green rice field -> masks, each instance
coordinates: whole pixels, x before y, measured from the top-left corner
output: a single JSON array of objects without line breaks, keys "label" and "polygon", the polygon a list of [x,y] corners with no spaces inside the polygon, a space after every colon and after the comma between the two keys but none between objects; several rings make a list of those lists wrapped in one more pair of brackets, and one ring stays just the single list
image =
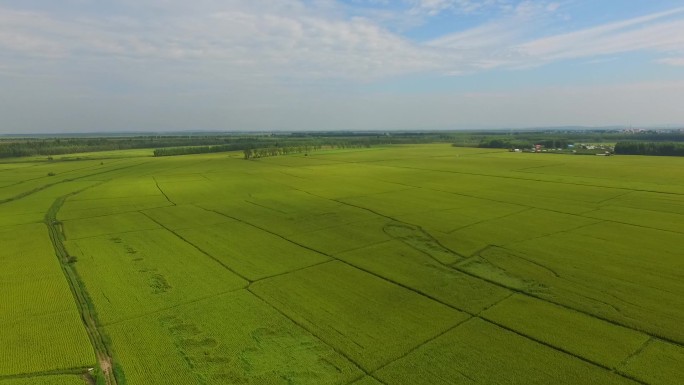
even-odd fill
[{"label": "green rice field", "polygon": [[268,385],[373,385],[684,384],[684,159],[667,157],[547,155],[429,144],[329,150],[245,160],[239,152],[152,158],[150,150],[112,151],[49,161],[43,158],[7,159],[0,167],[0,385],[193,385],[251,384]]}]

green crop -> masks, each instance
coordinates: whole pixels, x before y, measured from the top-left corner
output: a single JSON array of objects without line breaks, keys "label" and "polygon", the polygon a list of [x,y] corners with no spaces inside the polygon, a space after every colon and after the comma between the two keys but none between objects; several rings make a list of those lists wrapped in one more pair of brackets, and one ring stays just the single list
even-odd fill
[{"label": "green crop", "polygon": [[0,164],[0,385],[72,385],[92,367],[113,365],[119,385],[270,384],[340,385],[541,384],[684,384],[682,368],[684,345],[684,158],[625,156],[603,157],[537,154],[425,144],[327,150],[245,160],[242,152],[155,158],[149,150],[73,155],[68,159],[23,158]]}]

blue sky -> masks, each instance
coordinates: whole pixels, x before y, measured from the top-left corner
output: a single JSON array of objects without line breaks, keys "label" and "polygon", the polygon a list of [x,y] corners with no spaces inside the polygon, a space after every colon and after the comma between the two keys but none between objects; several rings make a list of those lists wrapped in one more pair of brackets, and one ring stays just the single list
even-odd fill
[{"label": "blue sky", "polygon": [[207,130],[354,130],[503,128],[578,125],[684,125],[684,2],[662,0],[523,0],[193,0],[124,0],[103,2],[92,0],[0,0],[0,133]]}]

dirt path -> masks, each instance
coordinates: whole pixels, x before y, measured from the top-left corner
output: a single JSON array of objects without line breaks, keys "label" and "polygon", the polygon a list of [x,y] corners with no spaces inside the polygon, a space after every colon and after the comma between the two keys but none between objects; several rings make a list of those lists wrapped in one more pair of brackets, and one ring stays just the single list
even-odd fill
[{"label": "dirt path", "polygon": [[[113,373],[113,362],[111,355],[103,337],[100,333],[96,316],[93,312],[88,295],[85,289],[81,284],[76,271],[70,260],[68,253],[64,245],[64,236],[61,229],[61,224],[57,219],[57,213],[67,198],[82,191],[80,190],[56,199],[44,217],[44,221],[48,229],[50,238],[54,249],[71,290],[93,348],[96,354],[99,367],[107,385],[117,385],[116,379]],[[89,383],[94,384],[94,379],[90,373],[84,373],[84,377]]]}]

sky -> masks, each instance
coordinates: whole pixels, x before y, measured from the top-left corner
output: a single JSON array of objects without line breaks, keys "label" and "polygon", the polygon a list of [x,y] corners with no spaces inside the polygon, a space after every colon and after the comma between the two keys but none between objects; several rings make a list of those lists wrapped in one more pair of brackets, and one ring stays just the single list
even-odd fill
[{"label": "sky", "polygon": [[0,133],[28,133],[207,130],[230,131],[483,129],[564,126],[684,126],[684,1],[678,0],[287,0],[0,0]]}]

